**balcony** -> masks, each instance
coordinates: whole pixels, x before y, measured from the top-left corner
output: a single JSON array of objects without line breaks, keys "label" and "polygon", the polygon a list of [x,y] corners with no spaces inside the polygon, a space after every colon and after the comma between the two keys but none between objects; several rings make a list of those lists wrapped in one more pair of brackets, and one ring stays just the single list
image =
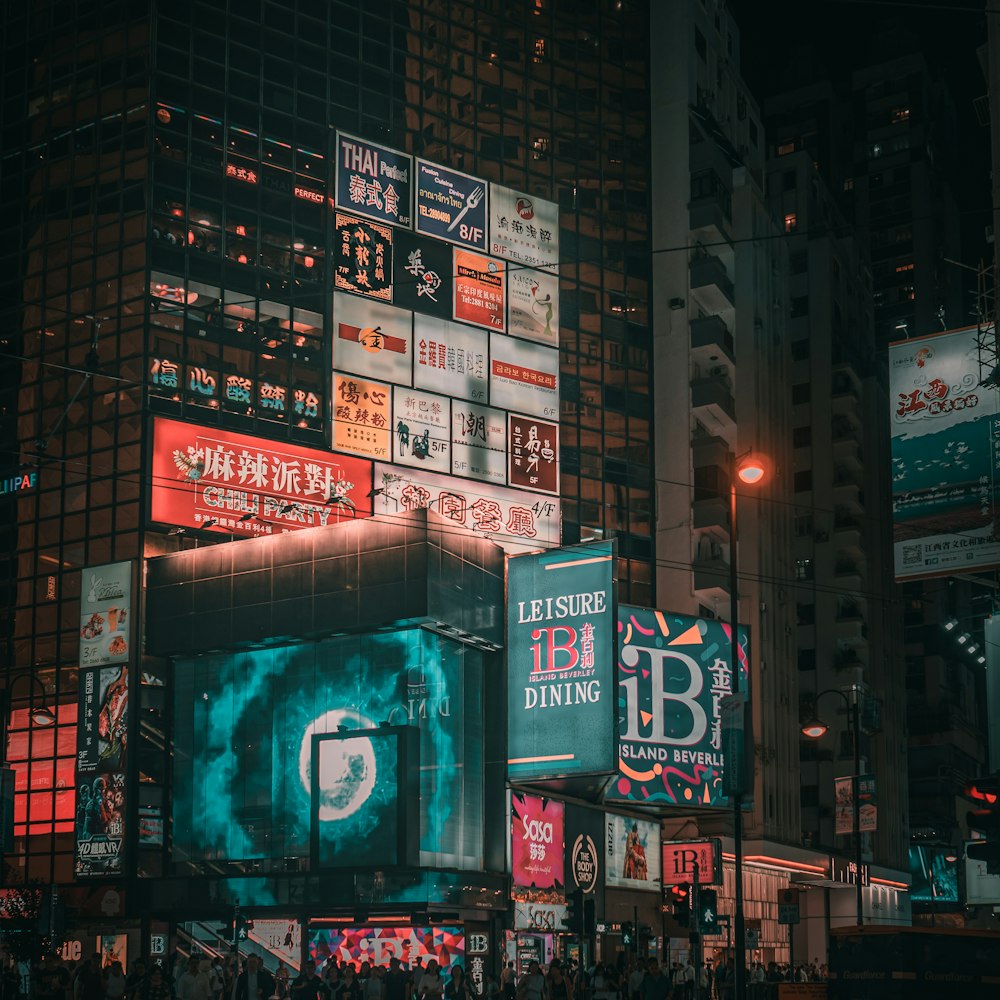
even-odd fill
[{"label": "balcony", "polygon": [[[834,572],[838,585],[851,590],[860,590],[862,585],[863,567],[861,562],[852,558],[842,557],[836,560]],[[838,611],[838,621],[840,616]]]},{"label": "balcony", "polygon": [[710,429],[731,433],[735,424],[735,403],[728,378],[724,373],[724,366],[719,367],[723,370],[711,374],[707,377],[693,379],[691,383],[691,403],[693,415]]},{"label": "balcony", "polygon": [[836,511],[834,519],[834,539],[839,548],[846,554],[856,556],[863,556],[864,546],[864,538],[862,521],[847,512]]},{"label": "balcony", "polygon": [[703,253],[693,257],[690,266],[690,283],[692,292],[697,293],[697,298],[709,311],[718,313],[733,307],[735,303],[734,287],[728,275],[723,261],[717,256]]},{"label": "balcony", "polygon": [[700,602],[708,607],[719,606],[728,606],[730,597],[729,578],[729,564],[720,554],[716,554],[718,547],[713,547],[713,555],[696,556],[692,564],[693,580],[693,588],[696,596]]},{"label": "balcony", "polygon": [[697,242],[708,243],[730,242],[731,212],[732,195],[720,187],[715,193],[692,200],[689,204],[689,224],[692,236]]},{"label": "balcony", "polygon": [[712,315],[697,318],[690,321],[690,335],[692,359],[702,365],[716,364],[724,360],[734,363],[734,338],[721,317]]},{"label": "balcony", "polygon": [[854,478],[842,471],[838,471],[833,482],[833,497],[835,505],[848,512],[864,514],[864,492]]},{"label": "balcony", "polygon": [[729,504],[722,496],[717,496],[694,500],[692,506],[692,519],[694,528],[706,534],[716,541],[723,543],[729,543]]}]

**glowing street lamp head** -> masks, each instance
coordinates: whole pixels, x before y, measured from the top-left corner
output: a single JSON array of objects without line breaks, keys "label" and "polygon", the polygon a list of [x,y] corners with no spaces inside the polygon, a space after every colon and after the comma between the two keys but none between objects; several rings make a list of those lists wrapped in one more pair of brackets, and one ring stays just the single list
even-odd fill
[{"label": "glowing street lamp head", "polygon": [[766,478],[768,470],[766,461],[761,455],[751,453],[741,459],[737,465],[736,474],[739,480],[747,485],[758,485]]},{"label": "glowing street lamp head", "polygon": [[828,730],[828,726],[819,719],[814,717],[802,727],[801,731],[804,736],[813,739],[818,739],[825,735]]}]

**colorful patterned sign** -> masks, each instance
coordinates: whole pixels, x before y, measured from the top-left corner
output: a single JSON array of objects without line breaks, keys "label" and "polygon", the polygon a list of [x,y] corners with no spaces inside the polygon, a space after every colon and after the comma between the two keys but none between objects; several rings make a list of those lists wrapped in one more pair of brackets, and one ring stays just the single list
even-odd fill
[{"label": "colorful patterned sign", "polygon": [[398,958],[404,969],[409,969],[419,959],[424,966],[429,959],[435,959],[441,968],[447,970],[454,964],[462,964],[465,952],[465,936],[462,928],[445,926],[391,926],[387,927],[368,926],[310,929],[309,934],[309,958],[315,962],[319,972],[333,958],[341,965],[353,962],[357,968],[363,962],[368,962],[370,966],[388,966],[391,957]]},{"label": "colorful patterned sign", "polygon": [[336,206],[378,221],[404,227],[411,226],[412,174],[412,160],[409,155],[338,132],[336,148]]},{"label": "colorful patterned sign", "polygon": [[511,793],[512,847],[512,872],[514,885],[528,888],[561,890],[565,884],[564,869],[564,804],[560,801],[536,796]]},{"label": "colorful patterned sign", "polygon": [[456,248],[454,254],[454,318],[459,321],[483,327],[492,330],[503,330],[505,326],[505,264],[500,260]]},{"label": "colorful patterned sign", "polygon": [[335,219],[335,241],[333,257],[336,288],[388,302],[392,301],[392,244],[393,234],[390,227],[337,212]]}]

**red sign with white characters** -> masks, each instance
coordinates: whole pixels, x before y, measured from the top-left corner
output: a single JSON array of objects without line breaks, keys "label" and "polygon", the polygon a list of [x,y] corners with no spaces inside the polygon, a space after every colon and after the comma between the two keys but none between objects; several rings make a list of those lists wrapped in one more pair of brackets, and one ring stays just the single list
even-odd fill
[{"label": "red sign with white characters", "polygon": [[223,430],[158,418],[154,422],[151,517],[152,521],[249,537],[335,524],[344,519],[371,516],[372,462]]},{"label": "red sign with white characters", "polygon": [[514,885],[544,889],[561,888],[564,884],[564,803],[536,796],[512,793],[511,800],[512,834],[512,871]]}]

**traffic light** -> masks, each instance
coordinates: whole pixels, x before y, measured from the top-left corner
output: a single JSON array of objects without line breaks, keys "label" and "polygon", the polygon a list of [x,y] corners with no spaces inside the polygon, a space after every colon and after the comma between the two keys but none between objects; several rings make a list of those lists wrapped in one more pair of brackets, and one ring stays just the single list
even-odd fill
[{"label": "traffic light", "polygon": [[587,935],[594,935],[596,930],[596,904],[593,897],[585,897],[583,907],[583,933]]},{"label": "traffic light", "polygon": [[688,927],[690,923],[692,888],[688,882],[671,886],[671,892],[673,899],[673,916],[675,921],[684,927]]},{"label": "traffic light", "polygon": [[967,856],[973,860],[985,862],[988,874],[1000,874],[1000,778],[994,777],[978,779],[966,788],[966,794],[981,805],[979,809],[969,811],[967,818],[969,828],[983,835],[984,840],[969,844],[966,849]]},{"label": "traffic light", "polygon": [[700,889],[698,896],[698,929],[705,934],[714,934],[718,932],[718,906],[717,891],[709,889]]},{"label": "traffic light", "polygon": [[621,933],[623,946],[627,949],[634,949],[636,945],[636,931],[632,922],[624,922],[621,926]]},{"label": "traffic light", "polygon": [[237,939],[241,941],[248,939],[250,933],[254,928],[254,921],[244,916],[240,916],[237,921]]},{"label": "traffic light", "polygon": [[576,935],[582,935],[584,931],[584,895],[582,890],[578,889],[566,897],[567,911],[564,923],[569,932]]}]

